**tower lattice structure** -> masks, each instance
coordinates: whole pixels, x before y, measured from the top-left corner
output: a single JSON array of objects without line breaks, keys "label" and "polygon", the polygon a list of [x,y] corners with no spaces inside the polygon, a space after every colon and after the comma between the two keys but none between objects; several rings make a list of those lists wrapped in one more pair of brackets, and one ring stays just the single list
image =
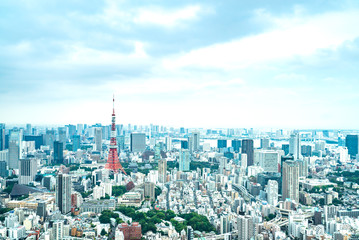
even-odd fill
[{"label": "tower lattice structure", "polygon": [[112,120],[111,133],[110,148],[107,163],[105,167],[107,169],[113,170],[114,172],[118,172],[119,168],[126,176],[127,174],[123,168],[119,160],[117,149],[116,132],[115,118],[116,118],[115,114],[114,105],[114,97],[113,99],[113,107]]}]

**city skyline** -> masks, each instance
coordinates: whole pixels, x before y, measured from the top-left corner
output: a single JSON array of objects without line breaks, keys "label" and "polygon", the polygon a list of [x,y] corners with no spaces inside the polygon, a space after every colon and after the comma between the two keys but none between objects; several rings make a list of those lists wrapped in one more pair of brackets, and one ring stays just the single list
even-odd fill
[{"label": "city skyline", "polygon": [[359,20],[359,4],[354,1],[337,2],[307,1],[290,2],[272,1],[243,2],[229,1],[225,4],[212,1],[166,3],[150,2],[140,4],[127,1],[114,1],[96,2],[80,1],[64,4],[58,2],[44,3],[2,1],[0,5],[3,17],[0,26],[1,39],[0,64],[0,98],[1,122],[8,124],[34,124],[101,123],[107,126],[111,107],[112,93],[118,99],[115,105],[119,123],[143,125],[153,123],[161,125],[200,128],[225,128],[346,129],[358,129],[355,119],[359,117],[356,107],[359,102],[359,97],[355,90],[359,86],[357,64],[359,31],[353,23]]}]

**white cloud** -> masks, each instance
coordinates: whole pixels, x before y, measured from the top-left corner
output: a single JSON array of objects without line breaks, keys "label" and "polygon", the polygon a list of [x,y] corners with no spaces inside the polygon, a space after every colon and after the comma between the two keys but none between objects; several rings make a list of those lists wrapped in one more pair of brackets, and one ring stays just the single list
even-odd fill
[{"label": "white cloud", "polygon": [[192,20],[197,18],[200,11],[201,11],[201,7],[198,5],[191,6],[187,6],[183,8],[172,10],[165,9],[156,7],[145,8],[138,10],[134,18],[134,22],[140,24],[150,24],[162,26],[167,27],[172,27],[176,26],[180,24],[184,21]]},{"label": "white cloud", "polygon": [[[209,67],[228,70],[245,68],[254,65],[264,64],[279,60],[287,60],[299,56],[311,56],[321,49],[335,49],[345,42],[353,40],[359,36],[359,29],[354,23],[359,21],[359,11],[348,11],[344,12],[333,12],[311,17],[297,17],[293,20],[286,18],[273,18],[273,24],[275,24],[275,29],[267,32],[222,43],[212,45],[191,51],[185,54],[174,57],[163,61],[164,67],[170,69],[182,68],[187,66],[205,68]],[[264,19],[268,19],[267,15]]]}]

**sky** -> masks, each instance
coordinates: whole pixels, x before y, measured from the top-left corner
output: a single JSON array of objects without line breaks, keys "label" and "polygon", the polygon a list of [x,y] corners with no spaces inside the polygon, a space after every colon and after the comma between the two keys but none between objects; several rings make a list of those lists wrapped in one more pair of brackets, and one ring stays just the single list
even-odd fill
[{"label": "sky", "polygon": [[359,2],[355,0],[315,0],[301,1],[257,0],[149,1],[127,0],[42,0],[38,1],[18,0],[2,0],[0,7],[0,121],[9,124],[59,124],[94,123],[111,124],[112,98],[114,94],[117,123],[128,124],[155,124],[180,127],[213,128],[253,128],[334,129],[358,129],[359,117]]}]

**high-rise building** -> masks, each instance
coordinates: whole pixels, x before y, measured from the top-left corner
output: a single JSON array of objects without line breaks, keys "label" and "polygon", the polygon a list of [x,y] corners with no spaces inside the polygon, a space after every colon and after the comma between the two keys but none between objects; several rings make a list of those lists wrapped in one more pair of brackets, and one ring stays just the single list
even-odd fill
[{"label": "high-rise building", "polygon": [[40,149],[43,144],[44,146],[44,136],[42,135],[37,136],[33,135],[27,135],[29,136],[24,136],[24,140],[27,141],[34,141],[35,143],[35,149]]},{"label": "high-rise building", "polygon": [[282,174],[282,195],[283,200],[287,199],[288,198],[295,201],[299,204],[299,165],[297,161],[288,160],[284,162],[283,161]]},{"label": "high-rise building", "polygon": [[254,163],[254,155],[253,140],[251,139],[243,139],[242,142],[242,153],[248,154],[247,155],[247,166],[252,166]]},{"label": "high-rise building", "polygon": [[117,136],[118,147],[119,151],[121,151],[125,150],[125,137],[124,135],[121,135]]},{"label": "high-rise building", "polygon": [[78,151],[76,150],[80,149],[81,137],[80,135],[74,135],[73,138],[73,152]]},{"label": "high-rise building", "polygon": [[77,124],[77,135],[81,135],[80,136],[83,134],[84,126],[83,124]]},{"label": "high-rise building", "polygon": [[356,158],[357,153],[358,155],[359,143],[359,135],[347,135],[345,139],[345,145],[348,149],[348,152],[351,158]]},{"label": "high-rise building", "polygon": [[59,209],[61,213],[66,214],[70,212],[71,210],[71,187],[72,189],[71,180],[71,176],[66,174],[61,174],[61,173],[57,175],[56,188],[56,204]]},{"label": "high-rise building", "polygon": [[188,141],[186,140],[181,140],[181,149],[189,149],[188,145],[189,145]]},{"label": "high-rise building", "polygon": [[95,149],[93,150],[101,152],[102,150],[102,128],[100,127],[95,127],[94,131],[95,139]]},{"label": "high-rise building", "polygon": [[41,216],[39,217],[43,220],[45,220],[47,213],[46,206],[46,202],[44,201],[40,202],[39,202],[37,206],[37,208],[36,215]]},{"label": "high-rise building", "polygon": [[238,239],[241,240],[250,240],[253,236],[254,238],[255,229],[254,222],[252,217],[248,215],[239,215],[238,219],[237,220],[238,228],[237,226],[238,232]]},{"label": "high-rise building", "polygon": [[200,132],[196,131],[195,131],[193,132],[192,132],[190,137],[189,138],[189,148],[190,152],[195,152],[199,151],[200,145]]},{"label": "high-rise building", "polygon": [[23,153],[21,148],[22,144],[22,131],[17,130],[15,131],[11,131],[9,138],[9,159],[7,163],[9,169],[19,169],[19,159],[23,158]]},{"label": "high-rise building", "polygon": [[44,136],[44,144],[48,146],[50,146],[51,150],[53,147],[53,143],[56,139],[55,134],[55,130],[46,130],[46,134]]},{"label": "high-rise building", "polygon": [[164,157],[164,159],[160,159],[158,162],[158,182],[161,183],[166,183],[167,181],[167,161]]},{"label": "high-rise building", "polygon": [[8,176],[7,164],[6,161],[0,161],[0,177],[5,178]]},{"label": "high-rise building", "polygon": [[179,162],[179,170],[182,171],[189,171],[190,169],[190,154],[189,150],[185,149],[181,149],[180,151]]},{"label": "high-rise building", "polygon": [[269,147],[269,142],[270,142],[269,138],[261,138],[260,145],[261,148],[264,149],[268,149]]},{"label": "high-rise building", "polygon": [[28,157],[25,159],[21,159],[20,162],[20,169],[19,184],[27,185],[28,184],[32,181],[34,181],[34,179],[37,173],[37,159],[33,157]]},{"label": "high-rise building", "polygon": [[53,223],[52,234],[52,239],[57,240],[62,240],[64,236],[64,222],[59,220]]},{"label": "high-rise building", "polygon": [[193,240],[194,238],[194,231],[192,227],[191,226],[187,226],[187,240]]},{"label": "high-rise building", "polygon": [[229,215],[225,212],[224,211],[220,218],[220,234],[224,234],[229,232],[231,231],[230,226]]},{"label": "high-rise building", "polygon": [[233,150],[236,152],[239,152],[241,147],[241,140],[237,139],[235,139],[231,141]]},{"label": "high-rise building", "polygon": [[4,123],[0,123],[0,151],[5,150],[5,125]]},{"label": "high-rise building", "polygon": [[297,160],[302,158],[301,153],[301,141],[300,134],[297,132],[290,134],[289,145],[289,155],[290,153],[293,157],[294,155],[294,159]]},{"label": "high-rise building", "polygon": [[268,180],[266,191],[267,193],[267,201],[270,205],[275,206],[277,205],[278,201],[278,182],[274,180]]},{"label": "high-rise building", "polygon": [[32,135],[32,128],[31,124],[26,124],[26,130],[25,134],[28,135]]},{"label": "high-rise building", "polygon": [[63,155],[63,142],[57,141],[55,141],[54,144],[54,163],[57,164],[63,164],[64,160]]},{"label": "high-rise building", "polygon": [[227,148],[227,140],[223,139],[218,139],[217,142],[217,148],[219,149],[223,148]]},{"label": "high-rise building", "polygon": [[283,151],[267,150],[258,150],[259,164],[259,166],[263,168],[264,172],[278,172],[281,156],[284,154]]},{"label": "high-rise building", "polygon": [[171,137],[166,137],[165,139],[166,149],[167,151],[171,151],[172,149],[172,141]]},{"label": "high-rise building", "polygon": [[149,198],[151,200],[149,201],[153,201],[157,200],[155,198],[155,183],[151,182],[145,182],[144,185],[144,194],[145,198]]},{"label": "high-rise building", "polygon": [[64,127],[60,127],[58,128],[59,142],[62,142],[63,144],[63,148],[67,147],[66,146],[67,139],[66,134],[66,128]]},{"label": "high-rise building", "polygon": [[76,126],[74,125],[73,125],[70,124],[65,126],[67,129],[68,138],[72,138],[72,136],[76,134]]},{"label": "high-rise building", "polygon": [[282,144],[282,150],[283,150],[285,155],[288,155],[289,153],[289,144]]},{"label": "high-rise building", "polygon": [[130,147],[131,152],[144,152],[146,148],[146,137],[145,133],[131,133],[130,138]]}]

